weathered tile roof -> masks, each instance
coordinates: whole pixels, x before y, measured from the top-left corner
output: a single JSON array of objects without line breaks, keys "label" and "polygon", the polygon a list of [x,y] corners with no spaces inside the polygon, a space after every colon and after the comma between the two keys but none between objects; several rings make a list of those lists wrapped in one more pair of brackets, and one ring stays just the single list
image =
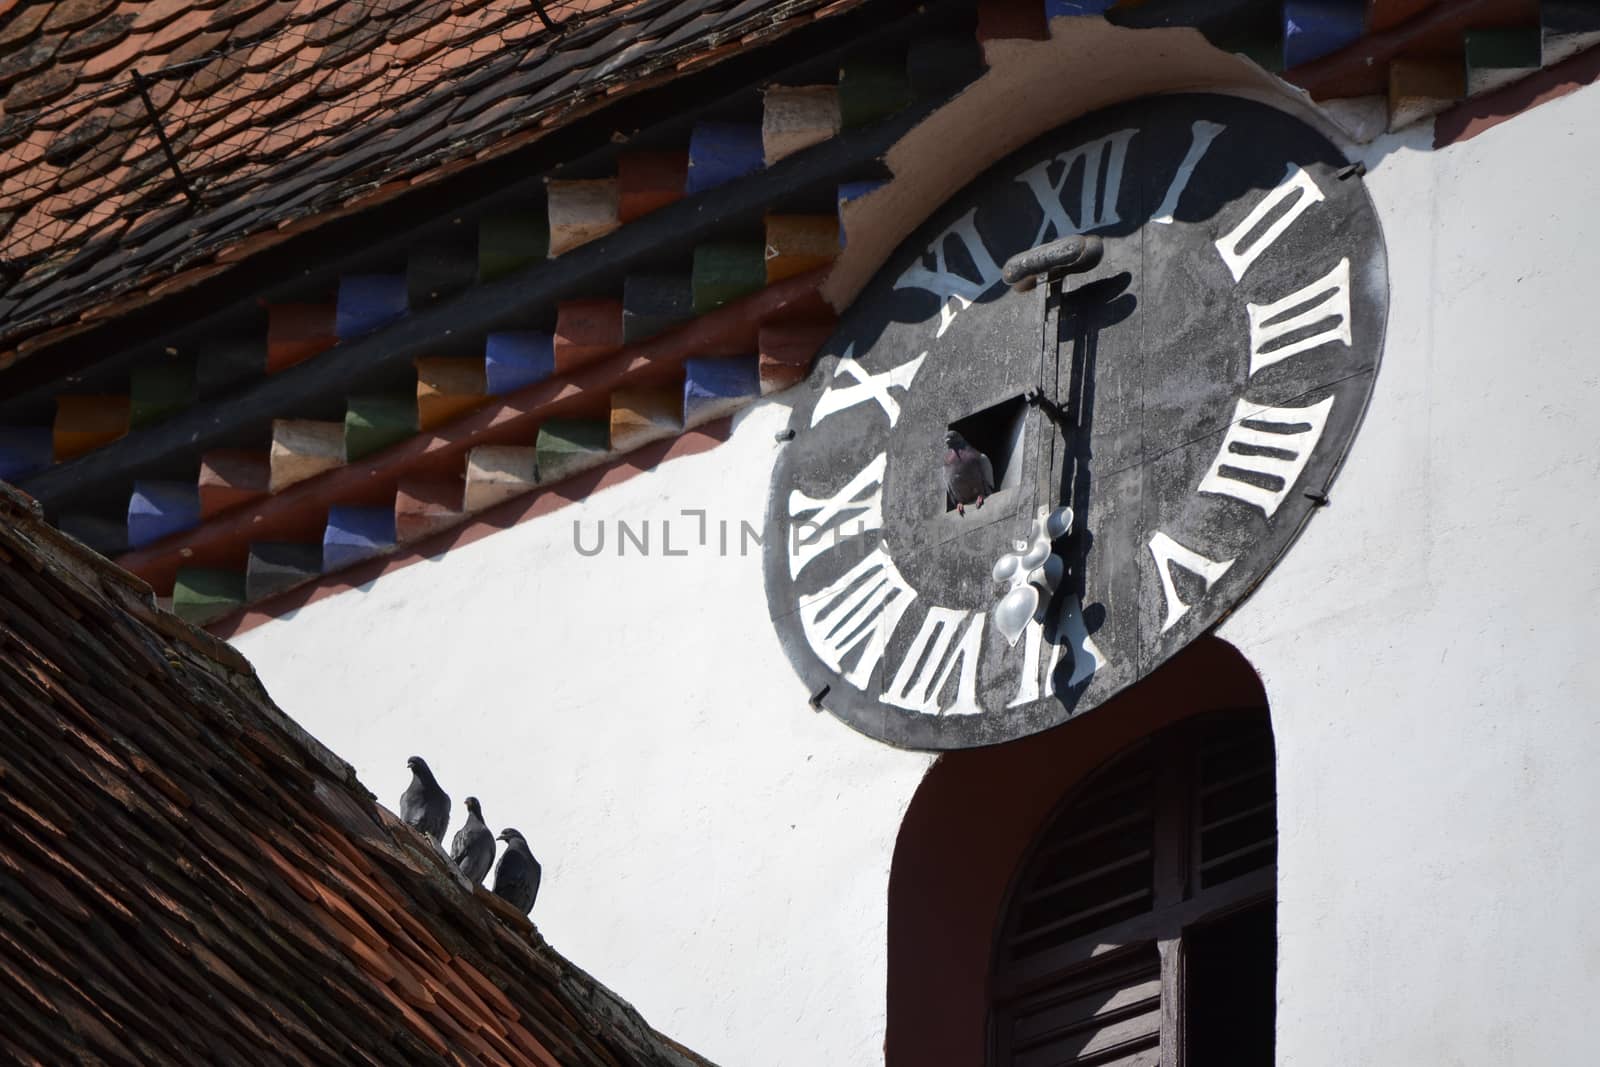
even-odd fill
[{"label": "weathered tile roof", "polygon": [[[1445,112],[1436,134],[1505,118],[1548,77],[1565,86],[1593,79],[1600,12],[1594,0],[1359,0],[1327,6],[1320,0],[956,0],[909,9],[909,0],[743,0],[646,0],[570,16],[555,37],[540,30],[511,48],[493,2],[459,0],[439,17],[479,35],[470,46],[512,50],[416,91],[441,97],[446,131],[480,104],[499,118],[470,137],[404,141],[412,99],[324,144],[399,145],[389,156],[358,147],[331,164],[322,148],[256,173],[238,203],[128,230],[119,249],[45,283],[43,263],[14,287],[10,329],[34,330],[33,307],[61,310],[61,323],[0,352],[0,477],[18,482],[65,529],[145,579],[186,618],[227,632],[248,605],[259,618],[372,561],[413,555],[453,530],[490,520],[508,499],[573,494],[631,456],[797,382],[874,259],[872,203],[895,203],[893,149],[901,137],[980,78],[1013,77],[1023,45],[1101,41],[1103,34],[1176,36],[1253,78],[1269,68],[1310,95],[1356,141]],[[238,262],[250,268],[123,319],[124,312]],[[601,105],[643,85],[672,81],[687,68],[693,81],[613,109]],[[283,122],[340,115],[315,93]],[[501,157],[583,112],[593,114],[555,139]],[[412,198],[378,202],[445,172],[460,174]],[[543,87],[487,105],[528,71]],[[321,19],[350,11],[357,0],[322,0]],[[355,91],[387,93],[395,66]],[[288,241],[341,211],[357,217]],[[191,99],[228,98],[227,77]],[[702,74],[701,65],[736,52],[738,60]],[[51,340],[90,325],[100,327],[58,346]],[[238,241],[227,227],[265,227]]]},{"label": "weathered tile roof", "polygon": [[227,646],[154,607],[148,587],[42,523],[23,496],[0,485],[0,1015],[0,1051],[23,1063],[539,1064],[545,1067],[705,1067],[705,1062],[650,1029],[629,1006],[552,950],[527,920],[484,890],[469,891],[438,851],[374,802],[348,766],[311,739],[271,703],[247,663]]},{"label": "weathered tile roof", "polygon": [[0,2],[0,347],[66,322],[130,289],[165,280],[153,297],[213,273],[292,231],[289,224],[379,202],[492,148],[500,152],[548,132],[586,110],[777,34],[820,12],[854,6],[853,0],[26,0]]}]

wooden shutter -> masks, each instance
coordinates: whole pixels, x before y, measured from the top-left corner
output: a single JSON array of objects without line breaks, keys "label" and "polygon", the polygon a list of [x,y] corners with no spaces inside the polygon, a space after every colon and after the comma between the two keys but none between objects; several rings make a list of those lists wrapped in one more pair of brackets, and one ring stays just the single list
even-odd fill
[{"label": "wooden shutter", "polygon": [[1275,864],[1276,842],[1274,751],[1270,729],[1266,722],[1236,721],[1203,724],[1197,771],[1197,848],[1200,888],[1207,888]]},{"label": "wooden shutter", "polygon": [[1270,728],[1263,711],[1202,718],[1171,729],[1128,751],[1091,777],[1047,823],[1016,878],[996,945],[990,1017],[993,1062],[1000,1067],[1158,1067],[1177,1039],[1177,965],[1163,966],[1162,945],[1174,945],[1184,925],[1204,917],[1205,910],[1260,891],[1261,873],[1275,862],[1274,760]]},{"label": "wooden shutter", "polygon": [[1057,1067],[1061,1065],[1116,1065],[1120,1067],[1156,1067],[1160,1061],[1161,964],[1155,944],[1146,943],[1095,961],[1001,1008],[995,1021],[1003,1030],[1005,1063],[1019,1067]]}]

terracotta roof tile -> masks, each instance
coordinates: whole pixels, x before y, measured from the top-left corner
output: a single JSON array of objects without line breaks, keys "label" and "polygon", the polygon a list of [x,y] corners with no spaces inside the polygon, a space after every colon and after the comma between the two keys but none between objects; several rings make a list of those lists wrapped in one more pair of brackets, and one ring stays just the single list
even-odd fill
[{"label": "terracotta roof tile", "polygon": [[[171,49],[203,31],[209,18],[209,12],[186,5],[180,5],[176,18],[164,19],[157,30],[147,39],[144,66],[153,69],[143,71],[148,74],[166,65],[165,56]],[[163,4],[166,0],[151,0],[147,7]],[[140,28],[145,28],[141,21]]]},{"label": "terracotta roof tile", "polygon": [[[232,41],[245,41],[266,35],[276,31],[289,20],[293,12],[293,4],[288,0],[271,0],[234,26],[229,34]],[[279,41],[279,47],[282,48],[283,42]]]},{"label": "terracotta roof tile", "polygon": [[119,13],[99,20],[81,30],[66,37],[56,55],[61,59],[72,59],[99,54],[126,37],[136,19],[136,15],[129,13]]},{"label": "terracotta roof tile", "polygon": [[[0,86],[13,84],[46,67],[59,48],[60,40],[53,38],[43,38],[0,57]],[[8,105],[7,114],[15,114],[20,108]]]},{"label": "terracotta roof tile", "polygon": [[269,5],[278,5],[281,0],[225,0],[222,4],[213,10],[206,24],[207,30],[218,30],[232,28]]},{"label": "terracotta roof tile", "polygon": [[87,26],[108,13],[117,6],[119,0],[60,0],[42,25],[42,32],[75,30]]},{"label": "terracotta roof tile", "polygon": [[[74,321],[98,301],[97,319],[119,310],[116,294],[137,288],[146,293],[161,274],[211,259],[227,248],[233,263],[253,233],[303,232],[381,183],[393,191],[440,177],[647,84],[686,58],[715,48],[718,54],[738,48],[686,29],[676,47],[648,25],[684,27],[711,8],[731,18],[734,0],[544,0],[563,32],[549,35],[528,0],[59,0],[19,6],[0,30],[0,175],[27,174],[0,184],[0,237],[14,282],[0,297],[0,338],[10,343]],[[202,196],[177,237],[124,221],[182,202],[183,190],[154,134],[156,120],[172,143],[188,182]],[[121,256],[74,257],[113,225],[123,230]],[[146,76],[155,120],[133,88],[133,70]],[[92,197],[79,188],[103,175],[117,176],[109,195],[98,183]],[[764,8],[749,6],[748,25],[762,25]],[[824,0],[785,0],[786,6],[808,10]],[[41,197],[60,198],[49,212],[32,210]]]},{"label": "terracotta roof tile", "polygon": [[185,75],[192,76],[189,72],[176,73],[182,68],[199,62],[206,56],[221,47],[227,38],[225,32],[208,30],[189,37],[172,49],[167,55],[163,65],[175,72],[172,77],[173,82],[180,85],[186,80]]},{"label": "terracotta roof tile", "polygon": [[45,149],[44,159],[55,166],[64,167],[79,157],[101,140],[110,130],[110,111],[102,111],[94,114],[52,139]]},{"label": "terracotta roof tile", "polygon": [[236,55],[223,53],[217,55],[189,77],[180,89],[180,95],[187,99],[203,99],[208,103],[229,82],[243,72],[242,62]]},{"label": "terracotta roof tile", "polygon": [[42,3],[34,3],[24,7],[19,11],[4,25],[0,27],[0,50],[29,38],[40,27],[50,12],[50,5]]},{"label": "terracotta roof tile", "polygon": [[77,63],[62,67],[52,67],[14,84],[5,96],[5,110],[11,114],[45,104],[66,95],[78,81]]}]

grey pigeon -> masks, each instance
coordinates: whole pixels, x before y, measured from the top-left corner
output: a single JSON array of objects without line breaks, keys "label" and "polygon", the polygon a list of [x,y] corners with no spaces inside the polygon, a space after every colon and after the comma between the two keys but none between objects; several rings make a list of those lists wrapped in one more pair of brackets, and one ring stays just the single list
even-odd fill
[{"label": "grey pigeon", "polygon": [[413,773],[412,780],[401,796],[400,813],[404,822],[426,835],[436,843],[442,846],[443,837],[448,825],[451,800],[438,784],[426,762],[419,755],[408,758],[407,765]]},{"label": "grey pigeon", "polygon": [[526,914],[530,913],[536,899],[541,879],[541,866],[531,852],[525,839],[519,831],[507,828],[501,832],[498,839],[506,842],[506,848],[502,853],[496,869],[492,891]]},{"label": "grey pigeon", "polygon": [[475,885],[481,883],[493,864],[496,847],[494,836],[483,821],[480,804],[477,798],[468,796],[465,801],[468,815],[465,825],[454,835],[451,848],[451,858],[461,872]]},{"label": "grey pigeon", "polygon": [[968,443],[960,433],[953,430],[946,432],[945,443],[947,447],[943,461],[944,480],[949,502],[963,516],[966,504],[973,504],[981,508],[987,496],[993,493],[995,487],[993,469],[989,458]]}]

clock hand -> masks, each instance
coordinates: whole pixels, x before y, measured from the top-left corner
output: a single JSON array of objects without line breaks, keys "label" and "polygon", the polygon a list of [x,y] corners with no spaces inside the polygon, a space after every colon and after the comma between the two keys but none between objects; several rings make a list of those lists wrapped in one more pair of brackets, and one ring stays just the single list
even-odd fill
[{"label": "clock hand", "polygon": [[[1074,516],[1071,506],[1038,506],[1027,537],[1014,543],[1014,551],[1001,556],[992,570],[994,580],[1009,584],[993,611],[996,627],[1013,648],[1032,621],[1043,618],[1066,571],[1064,560],[1054,552],[1054,543],[1072,532]],[[1047,298],[1060,307],[1064,277],[1092,270],[1101,260],[1104,242],[1097,236],[1073,235],[1011,256],[1003,269],[1002,276],[1017,292],[1028,292],[1042,279],[1051,290]],[[1043,414],[1071,443],[1077,431],[1074,417],[1054,401],[1041,386],[1026,391],[1024,400]]]}]

